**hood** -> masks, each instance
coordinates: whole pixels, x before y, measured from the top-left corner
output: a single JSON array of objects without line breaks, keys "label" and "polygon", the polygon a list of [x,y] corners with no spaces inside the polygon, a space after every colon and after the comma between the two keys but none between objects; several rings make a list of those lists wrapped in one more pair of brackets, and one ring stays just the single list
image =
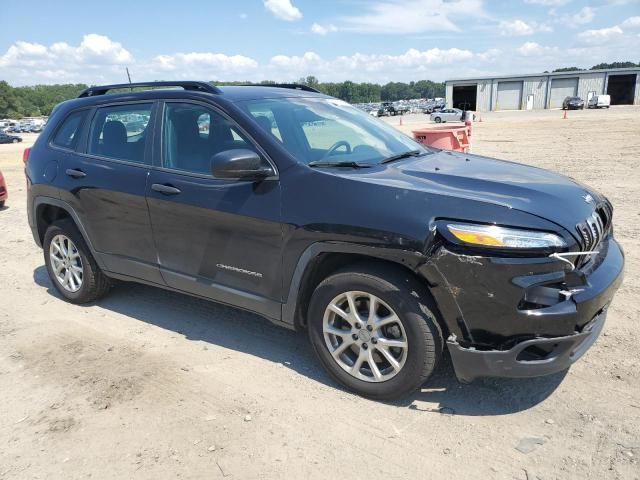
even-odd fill
[{"label": "hood", "polygon": [[420,190],[434,194],[463,198],[494,204],[532,214],[560,225],[573,234],[577,223],[584,221],[604,199],[596,192],[568,177],[546,170],[521,164],[475,155],[446,151],[438,151],[437,153],[389,164],[383,172],[372,173],[377,182],[409,189]]}]

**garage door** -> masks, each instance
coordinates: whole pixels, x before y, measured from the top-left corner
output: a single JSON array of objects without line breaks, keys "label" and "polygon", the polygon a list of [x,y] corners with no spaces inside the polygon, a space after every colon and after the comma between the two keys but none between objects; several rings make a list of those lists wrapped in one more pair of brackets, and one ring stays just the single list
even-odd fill
[{"label": "garage door", "polygon": [[564,99],[568,96],[576,96],[578,85],[578,78],[564,78],[560,79],[552,79],[550,93],[550,108],[561,108]]},{"label": "garage door", "polygon": [[498,85],[496,110],[519,110],[521,107],[522,92],[523,82],[519,81],[511,81],[509,82],[499,82]]}]

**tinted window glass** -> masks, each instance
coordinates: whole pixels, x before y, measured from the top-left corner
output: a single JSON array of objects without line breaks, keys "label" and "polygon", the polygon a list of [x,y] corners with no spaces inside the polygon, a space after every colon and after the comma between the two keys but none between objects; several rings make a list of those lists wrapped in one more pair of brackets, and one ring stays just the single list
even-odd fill
[{"label": "tinted window glass", "polygon": [[429,150],[393,127],[338,99],[315,97],[303,98],[293,97],[286,98],[249,101],[240,104],[268,131],[281,140],[284,148],[295,157],[306,163],[317,160],[336,161],[351,161],[377,163],[388,157],[409,151],[417,150],[426,154]]},{"label": "tinted window glass", "polygon": [[164,118],[163,151],[163,165],[167,168],[175,169],[202,174],[211,174],[211,157],[217,153],[227,150],[238,148],[253,148],[250,142],[246,140],[233,124],[216,112],[203,106],[194,104],[170,102],[166,104]]},{"label": "tinted window glass", "polygon": [[151,112],[152,104],[135,104],[99,108],[96,112],[91,126],[88,153],[116,159],[125,160],[144,164],[144,149]]},{"label": "tinted window glass", "polygon": [[60,127],[57,131],[53,139],[52,143],[58,146],[71,149],[75,148],[76,143],[85,117],[87,112],[86,110],[74,112],[67,116]]},{"label": "tinted window glass", "polygon": [[275,136],[278,140],[282,141],[282,137],[276,120],[273,112],[269,104],[253,103],[248,106],[249,111],[261,128],[267,132]]}]

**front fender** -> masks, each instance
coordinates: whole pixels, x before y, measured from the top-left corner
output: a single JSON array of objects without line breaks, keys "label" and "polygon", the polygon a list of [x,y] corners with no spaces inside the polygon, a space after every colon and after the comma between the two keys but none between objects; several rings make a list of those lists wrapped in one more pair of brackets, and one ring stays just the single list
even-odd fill
[{"label": "front fender", "polygon": [[[437,270],[428,266],[431,265],[430,258],[421,252],[391,248],[372,247],[372,246],[339,242],[316,242],[307,247],[298,260],[289,284],[283,287],[287,294],[282,305],[282,324],[294,328],[299,324],[296,320],[302,298],[300,294],[304,287],[305,280],[309,278],[309,270],[313,268],[314,261],[321,255],[329,253],[354,254],[373,259],[392,263],[409,270],[420,279],[431,292],[442,320],[450,331],[462,336],[462,332],[456,320],[457,304],[450,294]],[[453,311],[453,316],[444,312]],[[444,310],[441,306],[447,306]]]}]

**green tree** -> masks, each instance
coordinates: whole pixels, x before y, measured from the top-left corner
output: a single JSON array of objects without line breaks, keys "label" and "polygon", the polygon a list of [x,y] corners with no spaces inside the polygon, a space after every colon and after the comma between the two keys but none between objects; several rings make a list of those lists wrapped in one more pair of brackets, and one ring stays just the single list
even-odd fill
[{"label": "green tree", "polygon": [[563,72],[575,71],[579,71],[584,70],[578,67],[561,67],[563,68],[554,69],[553,72]]},{"label": "green tree", "polygon": [[610,69],[619,68],[627,68],[640,67],[640,62],[636,64],[630,61],[625,61],[623,62],[601,63],[591,67],[590,70]]},{"label": "green tree", "polygon": [[20,111],[21,109],[20,101],[13,88],[5,81],[0,81],[0,118],[10,117],[9,118],[21,117]]}]

